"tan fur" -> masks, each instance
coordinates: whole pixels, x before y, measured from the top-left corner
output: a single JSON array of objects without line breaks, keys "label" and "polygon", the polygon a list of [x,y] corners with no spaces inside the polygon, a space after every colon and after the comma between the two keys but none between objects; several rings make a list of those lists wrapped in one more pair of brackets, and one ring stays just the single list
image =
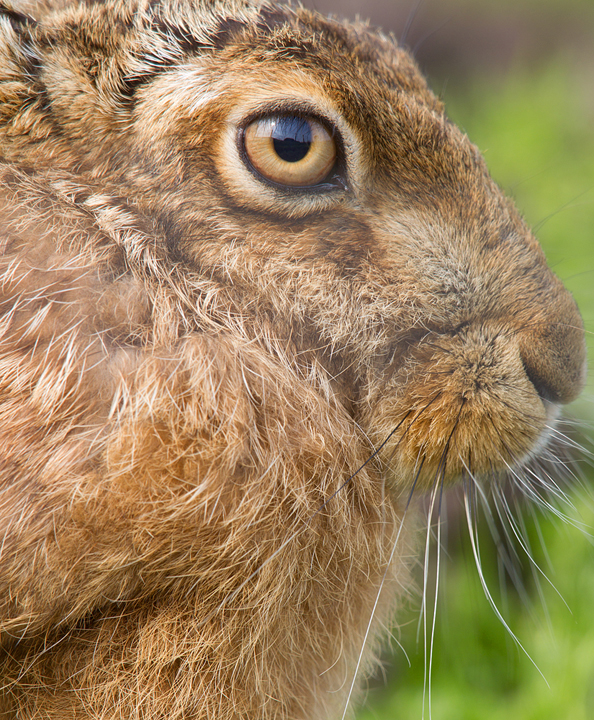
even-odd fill
[{"label": "tan fur", "polygon": [[[389,569],[371,633],[375,639],[407,586],[414,522],[406,503],[412,488],[454,481],[466,468],[478,473],[523,463],[542,443],[560,405],[575,397],[583,381],[585,353],[581,320],[573,300],[548,268],[536,240],[490,178],[476,148],[447,119],[410,57],[392,41],[358,24],[339,24],[301,9],[231,0],[186,2],[111,0],[101,3],[5,6],[0,13],[0,223],[2,228],[0,386],[1,513],[0,614],[3,718],[296,720],[340,717],[382,578]],[[342,186],[327,192],[289,192],[258,180],[243,163],[235,143],[237,127],[249,115],[286,102],[325,118],[342,136]],[[372,667],[376,639],[368,640],[360,676]]]}]

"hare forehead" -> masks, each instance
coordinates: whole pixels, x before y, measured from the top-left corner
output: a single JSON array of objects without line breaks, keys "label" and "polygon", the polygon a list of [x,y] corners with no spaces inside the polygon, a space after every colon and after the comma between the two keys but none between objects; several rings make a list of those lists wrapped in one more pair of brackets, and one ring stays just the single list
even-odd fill
[{"label": "hare forehead", "polygon": [[441,111],[441,103],[434,97],[410,56],[389,39],[370,31],[362,25],[348,26],[309,12],[302,8],[260,6],[234,2],[162,5],[156,10],[139,4],[136,12],[129,12],[134,4],[82,6],[68,12],[72,16],[55,25],[46,20],[38,26],[44,56],[33,60],[41,64],[46,78],[55,76],[88,89],[90,80],[104,96],[118,91],[119,82],[141,89],[162,75],[177,86],[181,100],[185,89],[195,91],[193,107],[197,108],[219,95],[221,86],[254,92],[274,79],[285,84],[286,91],[318,88],[332,96],[375,108],[403,93],[435,110]]},{"label": "hare forehead", "polygon": [[201,58],[183,64],[157,77],[149,84],[138,91],[136,116],[143,121],[147,114],[160,115],[165,122],[174,122],[179,115],[192,117],[204,110],[224,115],[228,122],[237,124],[248,115],[275,102],[290,100],[296,103],[307,103],[320,108],[333,122],[341,123],[341,115],[332,94],[323,89],[316,78],[301,69],[290,68],[279,77],[278,67],[246,67],[239,70],[222,67],[210,59]]}]

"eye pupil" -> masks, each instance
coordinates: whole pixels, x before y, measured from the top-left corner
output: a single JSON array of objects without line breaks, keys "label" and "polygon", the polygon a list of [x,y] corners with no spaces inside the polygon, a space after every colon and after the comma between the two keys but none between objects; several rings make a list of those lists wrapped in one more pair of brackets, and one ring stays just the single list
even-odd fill
[{"label": "eye pupil", "polygon": [[276,153],[281,160],[292,163],[298,162],[306,156],[310,149],[312,141],[312,133],[310,124],[306,120],[296,117],[278,118],[272,133],[273,146]]}]

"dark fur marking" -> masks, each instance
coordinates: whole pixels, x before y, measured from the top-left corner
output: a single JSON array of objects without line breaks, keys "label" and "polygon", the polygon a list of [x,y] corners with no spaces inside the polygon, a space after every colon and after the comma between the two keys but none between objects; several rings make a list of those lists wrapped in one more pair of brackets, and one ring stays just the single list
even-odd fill
[{"label": "dark fur marking", "polygon": [[5,16],[10,22],[13,29],[18,32],[25,26],[36,26],[37,22],[29,16],[7,7],[3,5],[0,5],[0,14]]},{"label": "dark fur marking", "polygon": [[257,29],[262,32],[269,33],[282,26],[288,23],[289,19],[286,13],[277,8],[263,7],[258,14],[259,19],[256,24]]},{"label": "dark fur marking", "polygon": [[158,33],[167,43],[170,48],[174,48],[174,43],[179,48],[179,55],[173,58],[163,58],[148,53],[141,58],[155,67],[155,71],[132,77],[122,77],[120,93],[124,102],[133,104],[135,94],[138,88],[148,83],[162,71],[177,64],[182,55],[198,54],[205,49],[210,49],[212,45],[191,35],[184,29],[174,24],[157,14],[152,17],[151,29]]},{"label": "dark fur marking", "polygon": [[208,44],[198,39],[190,34],[184,29],[172,23],[168,20],[159,16],[155,16],[150,28],[158,32],[164,38],[174,40],[182,53],[187,54],[197,53],[202,50],[208,47]]},{"label": "dark fur marking", "polygon": [[[51,101],[48,95],[46,87],[41,77],[43,66],[43,61],[39,56],[40,49],[49,47],[50,43],[46,42],[41,38],[36,46],[27,32],[23,33],[23,25],[15,26],[15,21],[11,13],[7,13],[5,8],[0,8],[0,14],[6,14],[15,30],[21,32],[21,64],[23,80],[27,81],[29,93],[29,98],[23,100],[23,107],[36,107],[47,114],[51,113]],[[35,21],[22,15],[27,24],[36,25]],[[21,16],[20,12],[14,15]]]},{"label": "dark fur marking", "polygon": [[126,104],[134,105],[134,97],[136,92],[139,87],[144,85],[151,81],[156,76],[156,72],[152,74],[147,74],[131,77],[122,77],[119,90],[120,98]]},{"label": "dark fur marking", "polygon": [[217,23],[209,34],[209,38],[212,47],[218,50],[224,49],[230,41],[236,38],[246,27],[246,23],[230,17],[224,17]]},{"label": "dark fur marking", "polygon": [[484,230],[480,238],[482,247],[487,250],[493,250],[501,245],[505,245],[513,241],[517,236],[517,230],[511,223],[507,222],[500,226],[497,230]]}]

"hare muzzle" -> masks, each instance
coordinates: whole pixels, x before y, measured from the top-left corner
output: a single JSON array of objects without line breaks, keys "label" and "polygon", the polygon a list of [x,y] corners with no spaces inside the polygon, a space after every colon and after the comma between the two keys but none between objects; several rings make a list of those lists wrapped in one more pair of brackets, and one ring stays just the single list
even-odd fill
[{"label": "hare muzzle", "polygon": [[[458,232],[410,219],[404,231],[399,221],[393,231],[397,239],[393,254],[400,268],[394,282],[406,276],[406,287],[414,286],[411,303],[421,318],[411,321],[412,333],[398,333],[384,378],[370,397],[366,418],[377,445],[392,432],[393,436],[384,451],[395,468],[395,481],[434,483],[441,479],[454,480],[463,472],[489,473],[522,464],[539,448],[553,426],[561,405],[575,398],[583,386],[586,366],[583,324],[574,300],[548,268],[534,240],[524,228],[494,233],[486,239],[474,220],[460,225]],[[416,236],[410,255],[400,239],[402,232]]]}]

